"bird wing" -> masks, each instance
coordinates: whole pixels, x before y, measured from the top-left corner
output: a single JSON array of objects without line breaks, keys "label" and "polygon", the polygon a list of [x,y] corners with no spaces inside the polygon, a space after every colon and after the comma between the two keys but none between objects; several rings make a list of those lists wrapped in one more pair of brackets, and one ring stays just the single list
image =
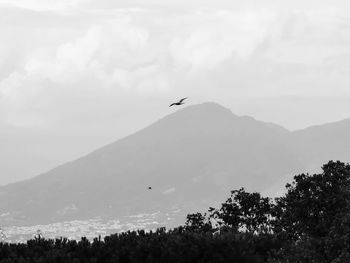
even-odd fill
[{"label": "bird wing", "polygon": [[178,102],[181,103],[185,100],[188,98],[187,97],[183,98]]},{"label": "bird wing", "polygon": [[176,103],[172,103],[169,107],[176,105]]}]

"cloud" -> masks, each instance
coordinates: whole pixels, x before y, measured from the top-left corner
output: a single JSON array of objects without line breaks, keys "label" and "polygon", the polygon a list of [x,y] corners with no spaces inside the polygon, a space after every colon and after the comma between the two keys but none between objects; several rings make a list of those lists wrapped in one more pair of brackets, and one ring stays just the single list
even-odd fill
[{"label": "cloud", "polygon": [[[318,8],[304,8],[299,4],[285,8],[271,3],[264,6],[237,4],[237,8],[208,8],[208,3],[191,2],[190,8],[169,10],[160,6],[160,2],[155,1],[147,7],[105,9],[111,2],[98,3],[93,1],[64,1],[57,5],[50,5],[51,1],[15,1],[11,4],[18,7],[0,11],[6,18],[1,26],[5,41],[0,42],[0,86],[1,118],[14,123],[49,125],[60,119],[76,116],[76,121],[83,120],[94,122],[93,118],[100,119],[104,112],[106,120],[122,108],[114,106],[116,102],[126,106],[135,96],[145,101],[151,98],[164,98],[188,95],[194,98],[220,101],[239,96],[257,96],[331,94],[347,94],[349,66],[350,22],[345,18],[349,16],[340,5],[329,6],[320,4]],[[90,105],[93,98],[105,105],[99,107]],[[77,104],[90,110],[86,112],[77,109]],[[17,22],[19,17],[24,17],[22,25]],[[224,6],[231,6],[228,2],[223,1]],[[10,5],[9,0],[1,2]]]},{"label": "cloud", "polygon": [[266,33],[271,23],[274,19],[274,14],[266,10],[252,12],[216,11],[218,12],[199,12],[186,16],[183,26],[184,30],[174,38],[171,44],[171,50],[175,61],[181,66],[190,66],[193,70],[200,69],[211,69],[216,67],[226,60],[232,57],[245,58],[249,57],[260,43],[264,40]]},{"label": "cloud", "polygon": [[350,42],[350,25],[348,21],[342,19],[342,15],[336,12],[322,10],[310,11],[296,10],[283,17],[278,18],[282,26],[278,27],[277,24],[268,37],[269,44],[269,48],[265,55],[266,57],[275,61],[293,63],[291,62],[304,63],[310,65],[322,65],[324,59],[343,53],[349,53],[348,46]]},{"label": "cloud", "polygon": [[176,188],[174,187],[167,189],[161,193],[165,194],[163,195],[168,195],[173,193],[176,192]]},{"label": "cloud", "polygon": [[58,1],[50,0],[0,0],[0,4],[18,7],[21,8],[39,11],[56,10],[60,11],[73,8],[85,2],[87,2],[87,0],[62,0]]}]

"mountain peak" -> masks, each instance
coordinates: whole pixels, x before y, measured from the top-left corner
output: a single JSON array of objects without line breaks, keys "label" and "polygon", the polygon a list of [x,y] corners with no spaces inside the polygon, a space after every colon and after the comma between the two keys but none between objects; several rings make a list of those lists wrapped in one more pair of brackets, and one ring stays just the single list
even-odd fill
[{"label": "mountain peak", "polygon": [[150,126],[145,129],[150,133],[160,132],[160,130],[167,135],[175,133],[176,134],[183,133],[187,134],[191,129],[191,133],[197,133],[198,131],[211,133],[212,132],[216,133],[217,130],[226,130],[225,127],[229,127],[232,123],[238,116],[234,115],[230,110],[216,103],[212,102],[206,102],[201,104],[191,105],[181,108],[159,120]]},{"label": "mountain peak", "polygon": [[227,108],[226,108],[219,104],[214,102],[204,102],[204,103],[193,105],[191,105],[182,109],[176,112],[180,112],[182,111],[186,112],[186,114],[190,112],[204,113],[219,114],[230,115],[230,117],[236,116],[231,112],[231,110]]},{"label": "mountain peak", "polygon": [[171,114],[163,118],[162,120],[168,120],[172,122],[177,121],[184,122],[191,121],[196,123],[201,122],[206,123],[214,121],[215,122],[222,120],[226,121],[230,119],[239,117],[232,113],[230,109],[224,107],[217,103],[211,102],[206,102],[201,104],[191,105],[178,110]]},{"label": "mountain peak", "polygon": [[[30,180],[0,188],[0,214],[9,214],[6,219],[9,225],[17,220],[21,224],[61,221],[92,218],[103,215],[107,218],[116,218],[127,215],[158,211],[169,213],[171,207],[180,207],[183,218],[191,211],[208,207],[224,198],[229,191],[243,186],[254,191],[262,191],[274,184],[281,176],[288,175],[314,164],[319,164],[326,160],[334,159],[347,160],[350,147],[348,137],[349,129],[334,127],[335,131],[326,133],[318,129],[309,135],[291,133],[278,126],[256,120],[250,117],[234,115],[230,110],[216,103],[207,102],[200,104],[167,109],[171,114],[133,134],[97,150],[79,159],[61,166]],[[338,129],[345,132],[338,133]]]}]

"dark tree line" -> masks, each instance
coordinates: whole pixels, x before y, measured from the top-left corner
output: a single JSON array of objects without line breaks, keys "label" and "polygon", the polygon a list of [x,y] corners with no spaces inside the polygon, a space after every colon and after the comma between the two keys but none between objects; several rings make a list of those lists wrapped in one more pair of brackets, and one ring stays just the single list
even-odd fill
[{"label": "dark tree line", "polygon": [[249,193],[242,189],[231,191],[229,198],[218,208],[209,208],[207,213],[196,213],[188,215],[185,225],[166,231],[164,227],[152,232],[146,232],[142,230],[125,232],[108,236],[103,239],[96,238],[91,242],[84,238],[78,241],[64,239],[48,240],[40,237],[30,240],[25,244],[16,244],[0,243],[0,263],[7,262],[149,262],[265,262],[273,263],[282,262],[330,262],[335,263],[350,262],[350,165],[339,162],[330,161],[322,167],[323,171],[315,175],[303,174],[295,176],[292,183],[286,185],[286,194],[278,198],[263,197],[257,192]]}]

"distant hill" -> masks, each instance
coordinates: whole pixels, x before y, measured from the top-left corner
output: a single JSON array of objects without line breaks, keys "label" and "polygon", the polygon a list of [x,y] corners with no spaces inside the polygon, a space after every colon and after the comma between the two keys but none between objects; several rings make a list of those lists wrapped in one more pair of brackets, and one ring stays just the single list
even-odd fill
[{"label": "distant hill", "polygon": [[296,131],[292,133],[289,139],[286,143],[288,143],[288,147],[295,152],[300,160],[304,160],[307,169],[320,169],[320,166],[332,159],[335,160],[340,160],[346,162],[350,162],[350,119],[345,119],[345,120],[327,124],[314,126],[301,130]]},{"label": "distant hill", "polygon": [[288,175],[292,175],[316,164],[317,168],[329,159],[340,159],[347,162],[350,158],[350,140],[346,134],[350,134],[350,119],[342,122],[291,132],[277,125],[258,121],[250,117],[234,115],[230,110],[214,103],[204,103],[183,108],[132,135],[97,150],[77,160],[65,164],[32,179],[0,187],[0,223],[4,225],[9,224],[29,224],[46,223],[66,220],[91,218],[96,216],[107,217],[115,217],[146,212],[161,211],[165,213],[173,209],[181,209],[181,219],[188,213],[201,210],[224,200],[228,195],[230,190],[244,186],[248,190],[264,191]]}]

